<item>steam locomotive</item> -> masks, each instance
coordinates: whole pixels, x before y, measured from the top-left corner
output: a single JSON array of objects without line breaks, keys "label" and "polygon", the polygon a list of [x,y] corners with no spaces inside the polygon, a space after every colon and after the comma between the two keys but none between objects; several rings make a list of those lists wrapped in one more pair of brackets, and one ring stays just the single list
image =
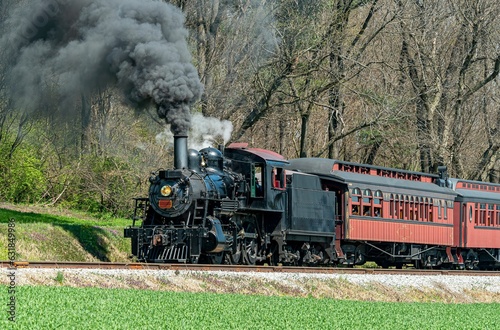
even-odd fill
[{"label": "steam locomotive", "polygon": [[316,266],[321,265],[361,265],[370,260],[383,267],[411,265],[418,268],[439,267],[495,269],[500,267],[500,185],[496,184],[447,178],[445,167],[437,175],[328,159],[306,158],[287,160],[275,152],[257,148],[250,148],[244,143],[234,143],[225,148],[205,148],[198,151],[187,148],[187,137],[178,135],[174,137],[174,169],[157,171],[151,175],[148,198],[135,198],[134,224],[125,230],[125,237],[131,238],[132,253],[139,261],[173,263],[255,264]]}]

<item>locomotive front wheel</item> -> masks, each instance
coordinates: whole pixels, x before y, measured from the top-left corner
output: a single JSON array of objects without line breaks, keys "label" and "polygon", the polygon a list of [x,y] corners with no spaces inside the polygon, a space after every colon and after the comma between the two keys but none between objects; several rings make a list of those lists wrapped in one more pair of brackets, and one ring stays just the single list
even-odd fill
[{"label": "locomotive front wheel", "polygon": [[224,260],[224,252],[219,252],[221,253],[211,254],[204,254],[200,255],[197,261],[197,263],[202,264],[222,264]]},{"label": "locomotive front wheel", "polygon": [[223,264],[224,260],[224,252],[220,252],[220,253],[210,255],[210,258],[211,264]]}]

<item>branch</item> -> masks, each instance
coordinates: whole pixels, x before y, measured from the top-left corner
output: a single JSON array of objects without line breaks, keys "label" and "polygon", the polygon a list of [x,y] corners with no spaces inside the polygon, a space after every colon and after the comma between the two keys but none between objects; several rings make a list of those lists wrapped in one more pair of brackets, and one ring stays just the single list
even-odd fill
[{"label": "branch", "polygon": [[467,100],[470,96],[476,92],[498,76],[500,71],[500,55],[498,55],[495,61],[494,68],[490,75],[483,80],[481,81],[472,88],[466,93],[463,96],[461,101],[463,102]]},{"label": "branch", "polygon": [[286,65],[284,70],[282,71],[280,75],[275,78],[270,87],[265,93],[265,94],[258,102],[251,112],[246,117],[243,122],[241,127],[231,140],[236,141],[240,139],[245,133],[251,127],[265,115],[270,108],[269,103],[272,97],[276,91],[281,85],[284,79],[293,71],[294,67],[294,63],[295,59],[291,58]]},{"label": "branch", "polygon": [[358,33],[351,43],[351,49],[354,48],[357,43],[360,39],[361,37],[364,33],[370,21],[373,16],[375,9],[375,5],[377,4],[378,0],[374,0],[367,16],[365,19],[361,28],[358,32]]},{"label": "branch", "polygon": [[369,127],[376,123],[379,119],[377,118],[372,121],[367,123],[364,123],[356,127],[355,127],[349,131],[338,136],[329,141],[327,145],[319,152],[314,156],[312,157],[319,157],[328,150],[331,145],[332,145],[336,142],[354,133],[364,128]]}]

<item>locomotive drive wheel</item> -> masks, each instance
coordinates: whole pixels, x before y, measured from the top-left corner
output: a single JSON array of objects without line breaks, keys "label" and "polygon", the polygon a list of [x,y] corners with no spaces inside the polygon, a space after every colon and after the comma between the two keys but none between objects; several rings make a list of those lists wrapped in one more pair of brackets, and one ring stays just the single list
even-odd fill
[{"label": "locomotive drive wheel", "polygon": [[227,263],[235,265],[235,264],[239,264],[241,259],[242,253],[241,244],[242,244],[241,240],[238,240],[236,243],[236,251],[235,253],[231,253],[231,252],[226,253],[226,259]]},{"label": "locomotive drive wheel", "polygon": [[244,246],[245,244],[244,251],[244,263],[250,265],[255,265],[257,257],[258,248],[257,244],[254,239],[244,239]]},{"label": "locomotive drive wheel", "polygon": [[257,259],[257,255],[259,250],[257,241],[255,237],[256,233],[255,227],[252,223],[248,223],[244,226],[245,232],[245,236],[242,241],[243,241],[243,248],[242,248],[244,264],[255,265]]},{"label": "locomotive drive wheel", "polygon": [[275,241],[274,240],[271,244],[270,252],[268,260],[270,266],[277,266],[279,263],[279,246],[277,242]]}]

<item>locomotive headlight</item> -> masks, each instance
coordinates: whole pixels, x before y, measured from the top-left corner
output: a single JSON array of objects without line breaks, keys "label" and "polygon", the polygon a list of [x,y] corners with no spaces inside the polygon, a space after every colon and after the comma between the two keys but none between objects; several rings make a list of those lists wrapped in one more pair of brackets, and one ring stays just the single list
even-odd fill
[{"label": "locomotive headlight", "polygon": [[164,185],[166,186],[163,186],[160,190],[161,195],[167,197],[171,195],[172,193],[172,187],[168,185]]}]

